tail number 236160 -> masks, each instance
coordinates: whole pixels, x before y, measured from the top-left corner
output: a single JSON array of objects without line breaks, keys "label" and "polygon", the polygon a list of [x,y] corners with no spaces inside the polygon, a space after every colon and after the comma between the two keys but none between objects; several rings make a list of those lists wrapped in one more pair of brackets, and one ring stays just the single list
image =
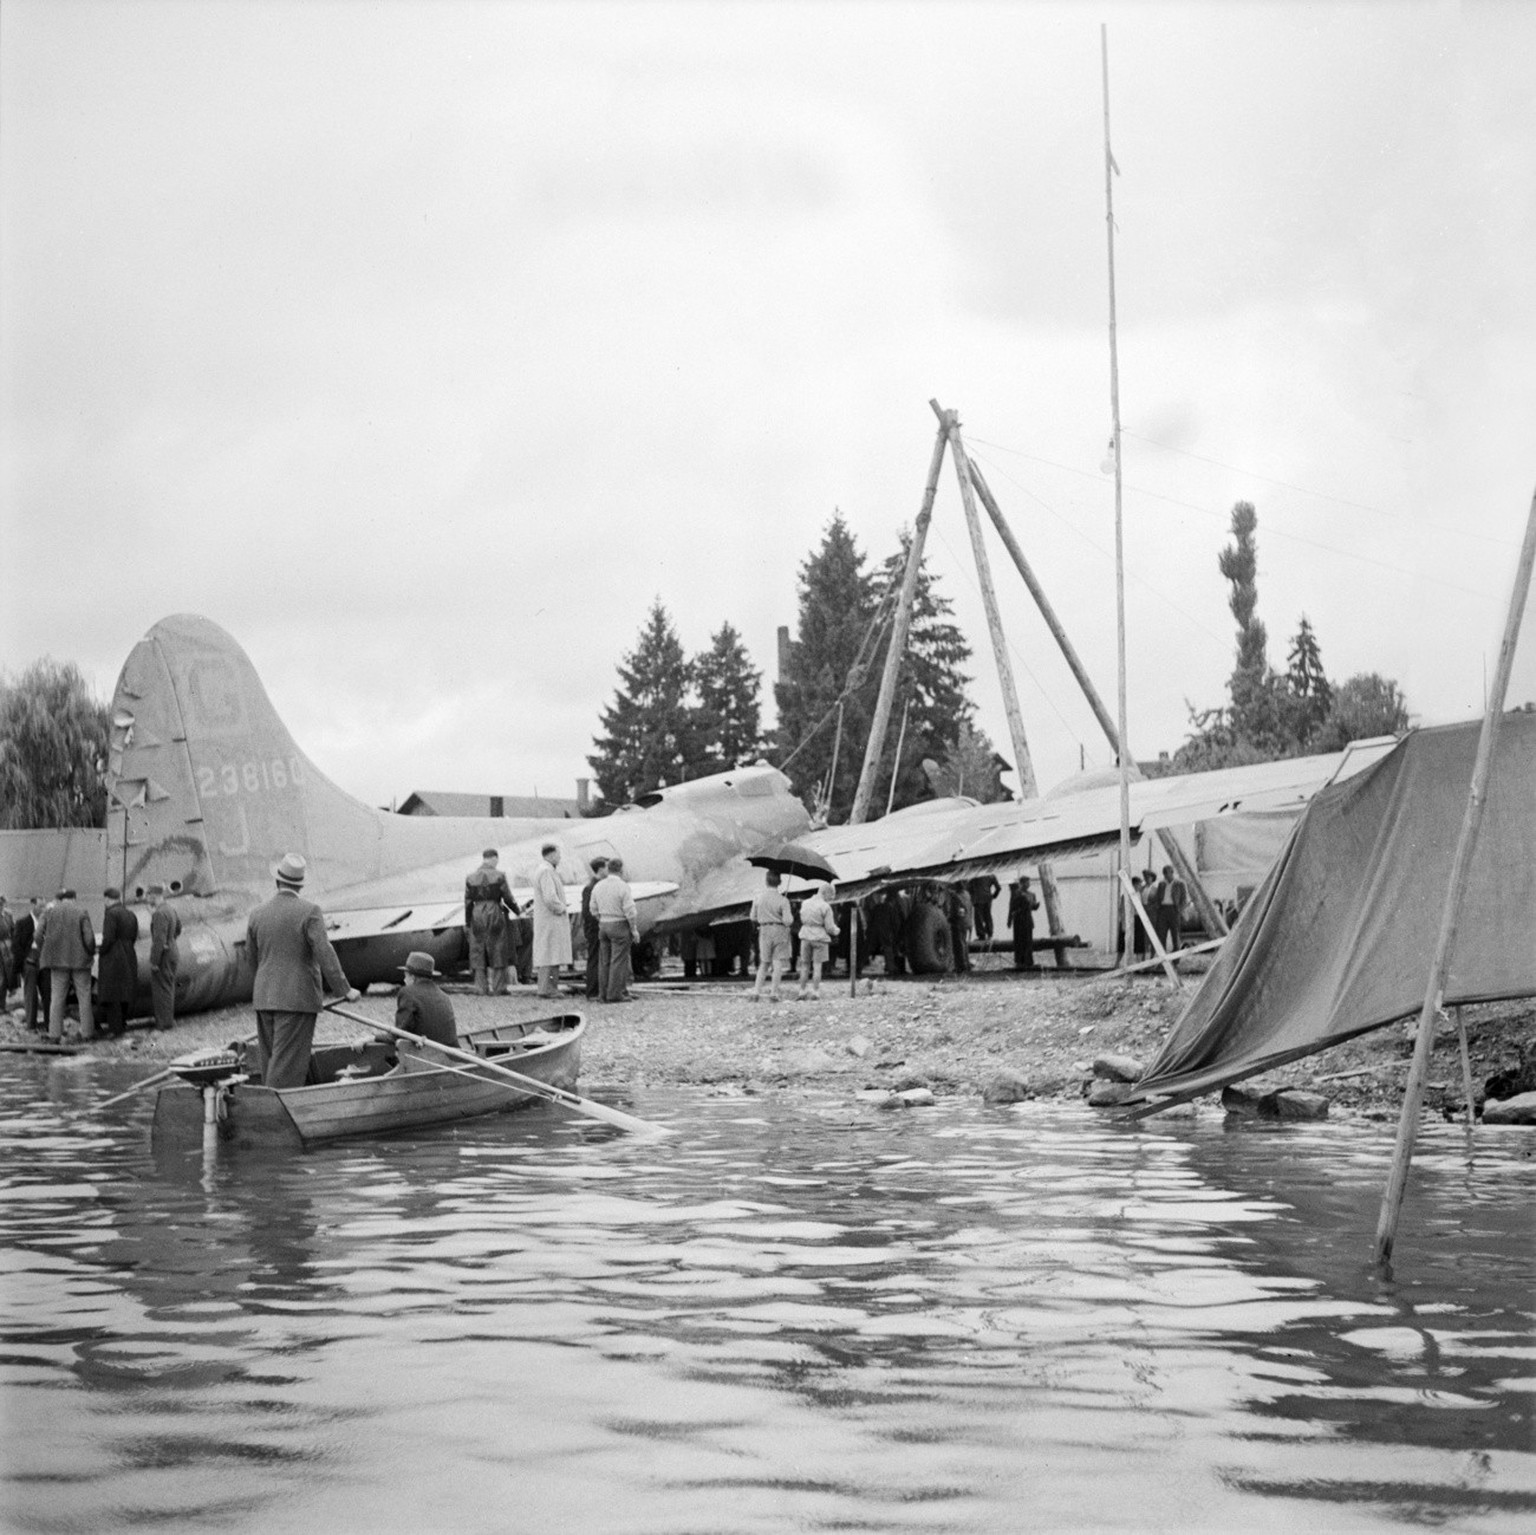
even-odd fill
[{"label": "tail number 236160", "polygon": [[295,755],[286,758],[248,760],[242,763],[227,763],[217,768],[211,765],[200,766],[197,771],[199,797],[205,798],[277,792],[303,782],[301,762]]}]

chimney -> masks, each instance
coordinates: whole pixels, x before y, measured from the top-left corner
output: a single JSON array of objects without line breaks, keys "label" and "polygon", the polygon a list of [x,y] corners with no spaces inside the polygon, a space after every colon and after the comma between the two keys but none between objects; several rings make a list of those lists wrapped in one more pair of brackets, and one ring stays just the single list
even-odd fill
[{"label": "chimney", "polygon": [[490,816],[494,818],[504,818],[504,797],[500,795],[490,796]]},{"label": "chimney", "polygon": [[576,796],[578,808],[582,814],[586,813],[590,806],[590,779],[586,777],[577,777],[576,782]]},{"label": "chimney", "polygon": [[780,681],[784,680],[790,665],[791,649],[790,632],[788,626],[779,626],[777,630],[777,655],[778,677]]}]

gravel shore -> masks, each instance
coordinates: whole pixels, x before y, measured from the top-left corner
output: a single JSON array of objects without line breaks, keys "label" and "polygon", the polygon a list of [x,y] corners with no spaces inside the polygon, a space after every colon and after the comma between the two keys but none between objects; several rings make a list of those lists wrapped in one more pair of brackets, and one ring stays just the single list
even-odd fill
[{"label": "gravel shore", "polygon": [[[514,987],[508,998],[479,997],[462,985],[448,985],[461,1029],[566,1010],[587,1012],[591,1023],[583,1055],[582,1091],[593,1094],[642,1086],[717,1086],[768,1094],[814,1088],[846,1093],[927,1085],[937,1095],[978,1096],[1004,1068],[1028,1079],[1028,1097],[1081,1101],[1092,1082],[1094,1057],[1117,1053],[1150,1062],[1198,979],[1192,974],[1180,995],[1165,978],[1042,973],[1029,979],[1004,969],[982,968],[962,977],[865,979],[851,997],[846,977],[824,983],[820,1001],[806,1002],[754,1002],[742,981],[687,982],[670,976],[637,985],[638,1001],[620,1004],[590,1003],[573,989],[559,1005],[539,1000],[530,988]],[[1262,1080],[1323,1093],[1337,1116],[1396,1117],[1409,1060],[1408,1028],[1394,1025],[1294,1064]],[[153,1062],[254,1034],[254,1017],[248,1006],[189,1016],[167,1034],[136,1026],[123,1039],[91,1041],[91,1056]],[[1536,1009],[1528,1002],[1465,1009],[1477,1094],[1487,1077],[1519,1063],[1521,1048],[1536,1036]],[[1451,1112],[1464,1099],[1455,1030],[1441,1039],[1432,1061],[1426,1107]],[[365,1016],[392,1022],[394,994],[376,989],[351,1007]],[[350,1040],[364,1031],[335,1015],[322,1017],[317,1038]],[[13,1016],[0,1031],[0,1044],[32,1041]]]}]

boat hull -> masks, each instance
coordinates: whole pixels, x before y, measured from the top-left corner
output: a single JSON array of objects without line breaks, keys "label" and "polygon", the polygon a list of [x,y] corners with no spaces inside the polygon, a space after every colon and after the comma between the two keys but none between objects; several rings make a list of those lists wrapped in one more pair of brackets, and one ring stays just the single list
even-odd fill
[{"label": "boat hull", "polygon": [[[297,1150],[341,1140],[415,1130],[524,1107],[541,1099],[501,1077],[434,1056],[428,1046],[416,1051],[403,1044],[393,1066],[396,1046],[371,1043],[359,1053],[344,1045],[315,1050],[315,1065],[322,1076],[348,1066],[374,1074],[276,1090],[248,1082],[238,1083],[224,1094],[216,1124],[206,1127],[203,1092],[181,1083],[161,1089],[157,1099],[152,1133],[158,1144],[200,1145],[210,1127],[220,1145],[239,1150]],[[461,1046],[546,1085],[572,1090],[577,1082],[585,1020],[578,1015],[564,1016],[476,1031],[462,1038]]]}]

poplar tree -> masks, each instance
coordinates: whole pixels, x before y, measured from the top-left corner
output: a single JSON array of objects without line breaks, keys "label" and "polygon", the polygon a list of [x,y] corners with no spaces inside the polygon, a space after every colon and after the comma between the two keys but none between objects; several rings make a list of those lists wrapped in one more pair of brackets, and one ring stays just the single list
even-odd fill
[{"label": "poplar tree", "polygon": [[720,771],[757,759],[763,748],[760,711],[761,672],[753,667],[738,632],[726,621],[712,639],[710,648],[696,657],[691,668],[698,699],[695,715],[695,737],[699,754],[692,777]]},{"label": "poplar tree", "polygon": [[1218,558],[1219,571],[1231,584],[1229,607],[1238,625],[1236,666],[1229,680],[1230,720],[1234,738],[1249,743],[1261,753],[1279,754],[1283,746],[1275,679],[1267,660],[1267,630],[1256,614],[1257,598],[1257,513],[1252,503],[1238,502],[1230,514],[1233,542],[1221,551]]},{"label": "poplar tree", "polygon": [[1190,706],[1191,733],[1167,766],[1174,772],[1204,771],[1339,749],[1350,740],[1401,732],[1409,724],[1406,702],[1396,683],[1372,673],[1357,675],[1335,688],[1326,675],[1317,638],[1304,614],[1290,646],[1285,675],[1274,674],[1267,661],[1265,625],[1257,617],[1257,514],[1251,503],[1238,502],[1230,518],[1233,542],[1220,551],[1217,568],[1232,585],[1228,604],[1238,624],[1236,664],[1228,682],[1228,705],[1200,711]]},{"label": "poplar tree", "polygon": [[95,700],[78,666],[45,658],[28,667],[15,682],[0,675],[0,828],[17,830],[104,826],[106,818],[105,772],[108,754],[110,706]]},{"label": "poplar tree", "polygon": [[586,758],[594,771],[600,794],[607,805],[615,807],[664,785],[684,781],[699,758],[695,713],[690,701],[691,669],[672,621],[659,598],[653,604],[633,651],[625,656],[618,667],[620,685],[611,704],[600,716],[604,733],[594,739],[595,752]]}]

